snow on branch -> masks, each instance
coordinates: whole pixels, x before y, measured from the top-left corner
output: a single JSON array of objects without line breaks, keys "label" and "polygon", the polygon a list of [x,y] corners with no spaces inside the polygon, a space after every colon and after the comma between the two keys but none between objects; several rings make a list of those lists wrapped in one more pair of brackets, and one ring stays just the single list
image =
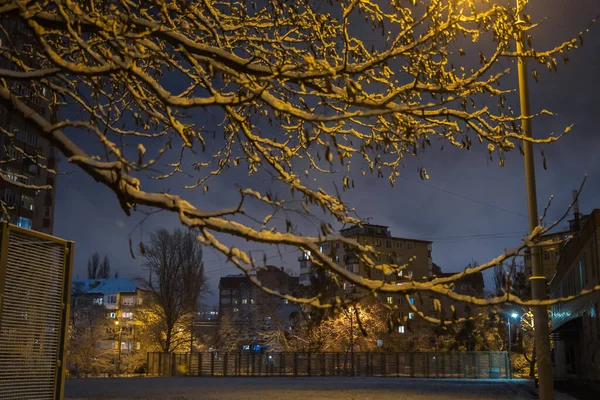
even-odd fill
[{"label": "snow on branch", "polygon": [[[201,230],[198,240],[216,249],[247,274],[257,262],[244,252],[226,244],[228,239],[241,239],[269,246],[289,246],[311,253],[310,261],[340,282],[349,282],[371,293],[401,293],[427,291],[453,297],[446,285],[467,275],[488,269],[534,245],[546,229],[539,226],[518,247],[483,265],[431,282],[406,281],[402,285],[358,276],[319,251],[322,243],[336,240],[353,248],[361,264],[384,273],[398,273],[405,266],[378,262],[375,249],[334,234],[333,223],[344,226],[363,222],[337,191],[321,187],[314,177],[326,175],[341,181],[343,192],[354,187],[353,175],[368,173],[395,183],[406,155],[416,155],[435,141],[468,150],[477,139],[504,165],[504,152],[512,150],[523,140],[541,144],[554,142],[573,128],[567,125],[559,135],[547,134],[535,139],[524,136],[519,126],[520,119],[552,114],[545,110],[529,115],[519,116],[506,104],[515,91],[500,60],[516,55],[514,39],[522,28],[530,35],[535,26],[524,13],[526,0],[520,2],[519,9],[472,0],[410,2],[392,1],[382,6],[370,1],[314,1],[268,0],[258,9],[243,1],[128,0],[123,2],[50,0],[42,3],[11,0],[0,6],[1,30],[6,39],[0,55],[8,66],[0,70],[0,103],[39,131],[70,162],[113,191],[126,215],[141,206],[175,213],[184,225]],[[196,191],[208,192],[212,181],[222,182],[228,169],[266,176],[294,197],[291,201],[270,190],[238,186],[239,200],[218,210],[203,210]],[[525,56],[557,70],[557,58],[580,46],[585,32],[548,50],[536,49],[527,41]],[[279,214],[316,218],[321,211],[325,216],[315,236],[297,233],[290,218],[282,229]],[[324,308],[345,303],[339,299],[285,297],[289,300]],[[26,85],[32,99],[43,99],[53,118],[48,118],[15,86]],[[159,182],[185,182],[169,194],[148,183],[152,177]],[[259,203],[262,214],[248,212],[248,202]],[[477,299],[461,297],[455,300],[479,304]],[[428,179],[427,171],[420,169],[421,178]],[[509,299],[489,299],[493,303]]]}]

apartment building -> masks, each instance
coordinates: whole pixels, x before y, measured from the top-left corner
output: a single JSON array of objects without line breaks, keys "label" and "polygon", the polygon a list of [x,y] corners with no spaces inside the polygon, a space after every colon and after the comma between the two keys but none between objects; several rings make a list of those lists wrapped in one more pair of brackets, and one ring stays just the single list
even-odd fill
[{"label": "apartment building", "polygon": [[[341,266],[350,271],[363,277],[375,280],[384,280],[402,285],[408,278],[426,282],[433,274],[433,265],[431,256],[432,242],[408,238],[394,237],[388,226],[369,224],[365,224],[360,226],[356,225],[340,231],[341,235],[362,245],[369,245],[376,249],[375,262],[407,266],[398,273],[384,276],[383,272],[369,267],[359,260],[353,247],[345,243],[338,241],[327,242],[322,245],[320,251],[330,257]],[[417,315],[414,308],[427,314],[431,311],[432,302],[431,297],[428,293],[412,294],[407,299],[405,295],[386,294],[383,299],[365,299],[361,302],[381,301],[395,310],[394,319],[400,321],[396,328],[399,334],[417,333],[431,330],[432,325]],[[300,265],[300,284],[309,287],[316,276],[316,269],[310,259],[310,254],[304,252],[299,259]],[[364,291],[350,283],[346,282],[341,295],[347,297],[359,297]]]},{"label": "apartment building", "polygon": [[[72,282],[72,297],[71,301],[72,309],[72,326],[79,326],[86,323],[92,327],[100,327],[104,334],[94,345],[101,349],[118,349],[120,343],[122,355],[140,349],[140,341],[135,339],[140,326],[137,314],[137,308],[143,304],[145,292],[135,281],[129,278],[115,278],[113,279],[98,279],[76,280]],[[90,316],[96,316],[95,320],[89,321]]]},{"label": "apartment building", "polygon": [[[561,249],[564,245],[564,241],[579,231],[586,223],[588,215],[584,215],[579,212],[579,207],[577,197],[577,191],[573,191],[573,216],[571,220],[568,220],[569,227],[560,231],[548,233],[540,237],[540,241],[550,241],[560,243],[555,245],[542,246],[539,254],[544,274],[549,283],[556,271],[557,264],[560,257]],[[531,254],[527,251],[524,258],[524,269],[527,277],[532,277],[532,265]]]},{"label": "apartment building", "polygon": [[[57,171],[57,151],[39,134],[38,130],[19,115],[8,110],[4,105],[0,104],[0,198],[7,207],[1,211],[1,218],[22,227],[52,234],[54,225],[54,210],[56,179],[56,174],[48,171]],[[26,81],[9,81],[12,92],[48,121],[55,121],[55,111],[50,108],[47,98],[48,90],[43,87],[33,87]],[[36,45],[28,29],[22,21],[0,21],[5,32],[0,31],[0,48],[9,52],[9,42],[20,54],[29,54],[24,48]],[[0,68],[15,69],[14,64],[5,57],[0,56]],[[51,190],[37,190],[33,187],[41,187],[47,185],[53,186]],[[35,62],[30,59],[25,62]]]},{"label": "apartment building", "polygon": [[[407,238],[393,237],[388,226],[365,224],[360,226],[356,225],[340,231],[341,235],[360,244],[373,246],[377,252],[375,261],[379,263],[391,263],[399,265],[407,264],[406,268],[400,272],[399,276],[420,280],[425,280],[432,275],[433,262],[431,258],[432,242]],[[383,272],[369,267],[358,259],[355,249],[348,244],[338,241],[326,242],[321,247],[321,252],[328,255],[337,263],[347,269],[363,277],[379,280],[390,279],[390,277],[384,277]],[[310,254],[305,253],[300,256],[300,284],[307,286],[311,284],[311,277],[314,273],[314,268],[310,258]]]},{"label": "apartment building", "polygon": [[[600,301],[600,292],[596,291],[587,296],[578,298],[570,302],[557,304],[551,307],[552,315],[551,332],[554,343],[554,371],[556,379],[578,379],[600,381]],[[580,231],[575,234],[563,247],[558,261],[555,274],[550,282],[551,299],[578,295],[583,290],[588,290],[600,284],[600,209],[594,209],[586,219]]]}]

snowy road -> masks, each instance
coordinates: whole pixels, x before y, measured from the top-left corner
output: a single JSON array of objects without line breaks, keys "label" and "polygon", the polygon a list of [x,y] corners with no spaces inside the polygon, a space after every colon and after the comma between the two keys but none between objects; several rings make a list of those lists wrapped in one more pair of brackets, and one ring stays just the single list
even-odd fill
[{"label": "snowy road", "polygon": [[[404,378],[330,378],[272,378],[142,378],[120,379],[84,379],[67,381],[65,398],[70,400],[91,399],[106,399],[123,400],[127,399],[168,400],[189,400],[193,399],[214,400],[315,400],[335,399],[387,400],[496,399],[524,400],[537,398],[531,381],[518,380],[508,381],[410,379]],[[573,398],[559,394],[556,400],[572,400]]]}]

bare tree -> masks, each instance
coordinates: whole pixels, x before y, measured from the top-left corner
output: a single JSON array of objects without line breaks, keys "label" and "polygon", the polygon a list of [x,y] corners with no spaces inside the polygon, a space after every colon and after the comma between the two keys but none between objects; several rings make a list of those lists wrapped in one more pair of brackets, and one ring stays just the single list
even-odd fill
[{"label": "bare tree", "polygon": [[111,278],[110,273],[110,269],[111,269],[109,260],[107,256],[105,255],[99,270],[98,278],[107,279]]},{"label": "bare tree", "polygon": [[91,297],[82,296],[77,298],[77,306],[73,307],[68,345],[68,360],[72,369],[87,376],[89,374],[95,375],[102,372],[105,372],[111,368],[111,361],[115,354],[114,348],[103,348],[100,344],[104,341],[113,344],[110,340],[114,338],[108,333],[114,326],[111,320],[107,318],[104,306],[94,303]]},{"label": "bare tree", "polygon": [[96,251],[88,261],[87,273],[88,279],[94,279],[99,278],[100,264],[100,256]]},{"label": "bare tree", "polygon": [[178,229],[172,232],[165,229],[160,229],[151,235],[149,243],[144,252],[144,267],[149,270],[149,280],[144,283],[151,294],[147,307],[147,312],[154,315],[154,323],[150,322],[155,338],[164,352],[173,351],[187,341],[189,342],[189,330],[194,317],[198,299],[207,286],[202,259],[202,247],[191,232],[184,232]]},{"label": "bare tree", "polygon": [[[368,292],[399,293],[427,291],[475,305],[499,304],[510,300],[507,294],[486,299],[456,294],[447,287],[462,276],[487,270],[535,245],[535,239],[552,227],[534,229],[522,243],[493,260],[452,276],[398,286],[349,271],[318,249],[324,241],[335,240],[355,248],[358,259],[368,268],[394,273],[403,266],[378,262],[376,250],[333,233],[332,223],[343,225],[363,222],[344,201],[340,193],[355,186],[353,175],[371,173],[395,183],[406,154],[415,155],[435,142],[466,149],[479,140],[503,166],[505,152],[519,147],[523,140],[543,145],[558,140],[562,134],[535,139],[525,137],[517,124],[536,115],[517,115],[508,105],[514,93],[505,68],[521,56],[555,71],[567,52],[582,45],[585,31],[547,50],[523,42],[524,52],[516,54],[514,40],[523,29],[529,37],[536,26],[526,12],[527,0],[513,7],[472,0],[391,1],[383,7],[370,1],[302,1],[270,0],[259,11],[242,2],[163,0],[110,2],[95,0],[79,3],[56,0],[41,3],[12,0],[0,7],[0,18],[11,22],[3,32],[7,39],[0,55],[10,68],[0,69],[0,104],[34,128],[63,154],[64,158],[113,191],[126,215],[145,206],[174,213],[186,227],[198,229],[198,241],[218,251],[266,291],[295,302],[325,308],[345,306],[335,297],[282,295],[250,274],[262,261],[231,245],[232,238],[268,246],[291,246],[310,253],[311,261],[330,275],[336,284],[350,283]],[[275,183],[267,188],[239,186],[239,198],[217,210],[197,201],[196,189],[210,196],[210,186],[226,169],[238,169],[271,178]],[[296,230],[295,218],[317,218],[318,209],[326,213],[315,234]],[[181,191],[149,182],[148,174],[160,182],[187,180]],[[510,301],[523,305],[549,305],[565,300],[527,301],[511,294]],[[44,99],[53,118],[48,118],[28,98]],[[333,177],[339,185],[324,186],[317,176]],[[20,46],[23,33],[34,39],[32,45]],[[245,211],[248,204],[259,205],[251,216]],[[56,113],[68,107],[70,119]],[[426,169],[419,168],[420,177],[428,180]],[[232,201],[217,193],[219,203]],[[31,96],[22,95],[25,84]],[[21,155],[26,150],[13,146]],[[1,130],[9,139],[13,133]]]},{"label": "bare tree", "polygon": [[[100,254],[96,251],[88,261],[88,267],[87,271],[88,279],[109,279],[111,276],[111,269],[109,260],[106,254],[101,263],[100,260]],[[118,271],[115,271],[115,278],[119,277],[118,276]]]}]

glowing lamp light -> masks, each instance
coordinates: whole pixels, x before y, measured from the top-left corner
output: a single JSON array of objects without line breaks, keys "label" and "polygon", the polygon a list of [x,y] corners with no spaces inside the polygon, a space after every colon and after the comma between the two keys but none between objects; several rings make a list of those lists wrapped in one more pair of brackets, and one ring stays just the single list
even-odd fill
[{"label": "glowing lamp light", "polygon": [[519,317],[519,314],[515,312],[514,311],[511,315],[512,318],[515,319]]}]

